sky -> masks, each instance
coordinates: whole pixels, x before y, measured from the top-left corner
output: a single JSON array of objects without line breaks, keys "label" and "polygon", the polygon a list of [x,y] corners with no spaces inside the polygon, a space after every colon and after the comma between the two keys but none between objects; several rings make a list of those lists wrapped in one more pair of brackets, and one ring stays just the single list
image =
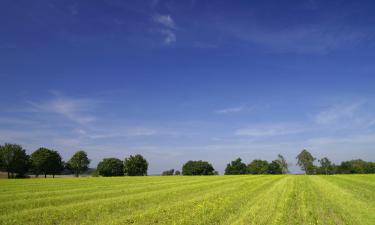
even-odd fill
[{"label": "sky", "polygon": [[316,158],[327,157],[336,163],[347,160],[360,158],[375,162],[375,18],[373,1],[322,1],[308,0],[290,1],[152,0],[139,0],[135,1],[111,0],[105,1],[79,0],[2,0],[0,4],[0,143],[19,143],[30,153],[42,146],[59,151],[66,162],[76,150],[87,150],[93,168],[102,158],[115,157],[122,159],[132,154],[142,154],[149,162],[149,174],[157,174],[172,168],[179,169],[187,160],[208,160],[221,174],[229,162],[240,156],[246,164],[255,159],[274,160],[280,153],[288,160],[292,171],[298,172],[295,156],[303,149],[308,149]]}]

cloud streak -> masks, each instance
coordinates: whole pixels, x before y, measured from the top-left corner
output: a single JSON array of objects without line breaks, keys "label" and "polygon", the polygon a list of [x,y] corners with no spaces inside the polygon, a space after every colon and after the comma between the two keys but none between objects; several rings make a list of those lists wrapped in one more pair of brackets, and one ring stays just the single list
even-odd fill
[{"label": "cloud streak", "polygon": [[50,113],[60,115],[76,123],[82,124],[86,124],[95,121],[97,117],[87,114],[92,109],[93,105],[93,101],[86,99],[76,99],[63,97],[59,96],[56,96],[50,100],[43,102],[37,102],[29,101],[28,103],[32,106],[34,111],[40,113]]},{"label": "cloud streak", "polygon": [[235,107],[225,108],[217,110],[215,110],[215,113],[220,114],[227,114],[240,112],[244,110],[246,108],[242,106],[238,106],[240,107]]},{"label": "cloud streak", "polygon": [[294,125],[282,124],[274,124],[270,125],[259,125],[247,128],[238,129],[235,131],[235,135],[238,136],[245,136],[257,138],[258,137],[263,137],[280,136],[284,135],[301,133],[304,130],[298,126]]},{"label": "cloud streak", "polygon": [[153,21],[153,22],[162,26],[162,27],[159,31],[164,37],[164,44],[169,45],[176,42],[177,39],[175,34],[176,26],[174,21],[170,15],[156,15],[152,17]]},{"label": "cloud streak", "polygon": [[327,109],[320,112],[316,115],[314,119],[317,124],[322,125],[328,125],[336,123],[343,120],[352,119],[355,115],[355,114],[359,109],[363,102],[356,102],[358,103],[354,103],[346,105],[335,105]]}]

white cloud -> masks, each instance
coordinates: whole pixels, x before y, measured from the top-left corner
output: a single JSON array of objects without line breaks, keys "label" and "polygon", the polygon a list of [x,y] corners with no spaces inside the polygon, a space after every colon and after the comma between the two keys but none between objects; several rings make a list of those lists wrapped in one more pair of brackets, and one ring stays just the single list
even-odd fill
[{"label": "white cloud", "polygon": [[240,112],[244,110],[246,108],[242,106],[238,106],[240,107],[235,107],[225,108],[223,109],[215,110],[215,113],[220,114],[226,114]]},{"label": "white cloud", "polygon": [[314,119],[317,124],[323,125],[327,125],[335,123],[345,119],[349,119],[353,118],[356,112],[363,103],[364,102],[360,102],[356,103],[347,105],[336,105],[329,108],[325,110],[320,112],[316,115]]},{"label": "white cloud", "polygon": [[143,127],[131,127],[133,128],[121,129],[117,129],[113,128],[108,131],[109,130],[94,131],[93,134],[88,135],[89,138],[94,139],[112,138],[127,137],[133,137],[148,136],[152,136],[158,134],[157,130],[149,128]]},{"label": "white cloud", "polygon": [[279,136],[281,135],[294,134],[302,132],[303,130],[302,128],[296,125],[280,124],[276,124],[274,125],[259,125],[252,127],[247,128],[239,129],[235,131],[235,135],[239,136],[260,137]]},{"label": "white cloud", "polygon": [[95,121],[96,119],[93,115],[88,115],[88,111],[92,108],[93,103],[91,100],[83,99],[76,99],[63,97],[59,96],[55,96],[54,98],[48,101],[44,102],[35,102],[29,101],[33,108],[36,112],[45,113],[51,113],[58,114],[74,122],[81,124],[86,124]]},{"label": "white cloud", "polygon": [[172,44],[172,43],[176,42],[176,37],[175,33],[170,30],[164,29],[162,30],[161,31],[161,32],[164,36],[164,43],[168,45],[168,44]]},{"label": "white cloud", "polygon": [[162,25],[168,28],[172,29],[176,29],[175,23],[171,16],[169,15],[155,15],[153,18],[153,20],[154,22]]},{"label": "white cloud", "polygon": [[176,28],[175,22],[174,21],[170,15],[156,15],[153,17],[153,21],[158,24],[162,25],[165,28],[160,29],[159,31],[164,37],[164,44],[168,45],[173,43],[176,42],[176,35],[174,31]]}]

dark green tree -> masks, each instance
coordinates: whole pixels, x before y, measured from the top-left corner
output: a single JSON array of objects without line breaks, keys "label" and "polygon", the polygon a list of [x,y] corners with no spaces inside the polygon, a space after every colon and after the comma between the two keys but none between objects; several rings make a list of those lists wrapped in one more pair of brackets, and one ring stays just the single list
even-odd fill
[{"label": "dark green tree", "polygon": [[276,160],[272,161],[269,165],[268,163],[268,173],[271,174],[282,174],[283,172],[279,162]]},{"label": "dark green tree", "polygon": [[185,175],[214,175],[215,170],[214,169],[212,165],[206,161],[200,161],[202,160],[196,161],[194,161],[190,160],[183,165],[182,170],[182,174]]},{"label": "dark green tree", "polygon": [[337,169],[338,171],[338,173],[347,174],[357,174],[370,173],[372,169],[371,168],[372,164],[371,162],[367,162],[363,160],[359,159],[354,159],[356,160],[345,161],[340,164]]},{"label": "dark green tree", "polygon": [[171,170],[167,170],[162,172],[162,176],[170,176],[174,175],[174,169],[169,169]]},{"label": "dark green tree", "polygon": [[36,176],[38,176],[43,173],[46,179],[47,174],[54,176],[61,173],[64,168],[64,163],[59,153],[56,151],[45,148],[39,148],[39,149],[32,153],[30,158],[32,169]]},{"label": "dark green tree", "polygon": [[147,176],[148,164],[147,160],[142,156],[142,155],[138,154],[133,156],[132,155],[124,160],[124,174],[128,176]]},{"label": "dark green tree", "polygon": [[280,154],[278,154],[278,158],[276,160],[277,163],[279,164],[282,171],[282,174],[286,174],[289,173],[288,164],[284,157]]},{"label": "dark green tree", "polygon": [[181,175],[181,172],[178,170],[176,170],[174,175],[179,176],[177,175]]},{"label": "dark green tree", "polygon": [[105,177],[114,176],[123,176],[124,174],[124,167],[123,163],[120,159],[114,158],[105,158],[98,164],[97,168],[98,174]]},{"label": "dark green tree", "polygon": [[320,163],[320,166],[317,171],[319,174],[323,174],[327,175],[334,174],[335,172],[335,165],[327,158],[325,157],[317,161]]},{"label": "dark green tree", "polygon": [[267,174],[268,170],[268,162],[264,160],[256,159],[257,160],[253,160],[248,166],[248,173],[253,174]]},{"label": "dark green tree", "polygon": [[84,151],[77,151],[68,162],[68,165],[69,169],[73,171],[76,177],[78,177],[80,174],[88,169],[88,164],[89,166],[90,161],[88,158],[87,153]]},{"label": "dark green tree", "polygon": [[298,161],[297,160],[297,165],[301,167],[301,168],[305,173],[306,174],[314,174],[315,172],[315,167],[313,163],[314,163],[315,159],[311,154],[311,153],[304,149],[304,151],[303,149],[296,158]]},{"label": "dark green tree", "polygon": [[26,153],[26,152],[20,145],[14,144],[10,144],[6,143],[4,146],[0,146],[0,155],[1,169],[4,169],[8,174],[8,178],[20,177],[24,177],[29,168],[29,157]]},{"label": "dark green tree", "polygon": [[247,172],[247,167],[245,163],[243,163],[241,158],[237,158],[237,159],[233,161],[229,164],[227,164],[227,166],[225,170],[225,175],[231,175],[246,174]]}]

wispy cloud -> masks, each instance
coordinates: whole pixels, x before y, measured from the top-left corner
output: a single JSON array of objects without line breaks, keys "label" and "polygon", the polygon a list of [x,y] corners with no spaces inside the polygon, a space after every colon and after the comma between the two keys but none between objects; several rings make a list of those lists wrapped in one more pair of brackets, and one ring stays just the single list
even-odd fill
[{"label": "wispy cloud", "polygon": [[133,127],[129,128],[123,129],[118,129],[112,128],[111,130],[105,131],[106,130],[99,131],[95,131],[91,134],[86,135],[92,139],[101,139],[110,138],[129,137],[135,137],[148,136],[152,136],[158,134],[157,130],[155,129],[148,128],[144,127]]},{"label": "wispy cloud", "polygon": [[355,115],[359,108],[363,103],[364,102],[356,102],[358,103],[353,103],[345,105],[336,105],[332,106],[327,109],[320,112],[316,115],[314,119],[317,124],[323,125],[327,125],[332,124],[338,122],[342,120],[352,119]]},{"label": "wispy cloud", "polygon": [[176,33],[175,35],[176,26],[174,21],[170,15],[158,15],[160,14],[153,16],[153,18],[152,18],[155,23],[161,25],[162,27],[159,31],[164,37],[164,44],[168,45],[173,43],[176,42]]},{"label": "wispy cloud", "polygon": [[95,121],[96,117],[88,113],[93,107],[93,100],[74,98],[69,98],[55,95],[52,99],[42,102],[38,102],[30,101],[28,102],[33,108],[35,112],[44,113],[51,113],[60,115],[74,122],[81,124],[86,124]]},{"label": "wispy cloud", "polygon": [[240,112],[246,109],[245,108],[244,106],[240,106],[238,107],[232,107],[220,109],[214,111],[215,113],[220,114],[224,114],[235,113]]},{"label": "wispy cloud", "polygon": [[176,42],[176,36],[174,32],[170,30],[164,29],[165,30],[161,30],[161,32],[164,36],[164,43],[168,45],[168,44],[172,44],[172,43]]},{"label": "wispy cloud", "polygon": [[155,15],[153,18],[154,22],[157,23],[158,23],[168,28],[172,29],[176,29],[176,26],[174,21],[170,15]]},{"label": "wispy cloud", "polygon": [[302,132],[303,130],[300,126],[293,124],[272,124],[270,125],[266,124],[264,125],[256,125],[252,127],[246,128],[238,129],[235,131],[235,135],[240,136],[259,137],[263,137],[278,136],[283,135],[294,134]]}]

